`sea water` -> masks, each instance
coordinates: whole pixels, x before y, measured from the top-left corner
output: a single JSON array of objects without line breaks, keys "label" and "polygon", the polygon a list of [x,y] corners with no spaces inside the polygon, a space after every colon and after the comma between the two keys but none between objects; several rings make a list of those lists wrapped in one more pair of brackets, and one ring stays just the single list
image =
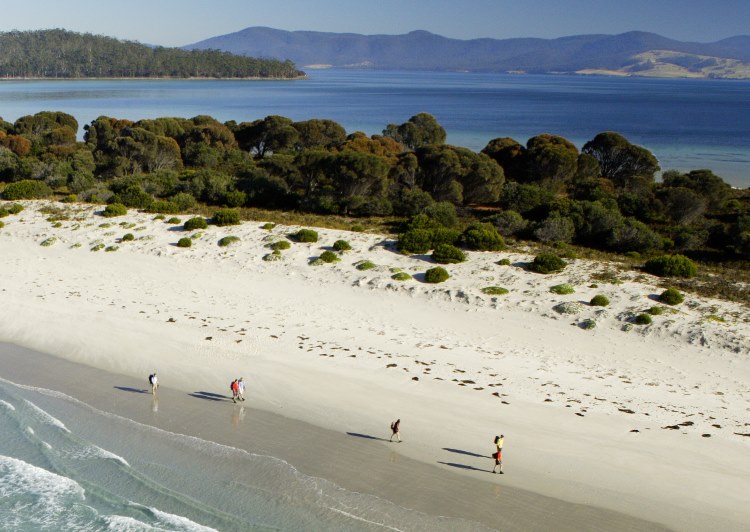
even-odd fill
[{"label": "sea water", "polygon": [[560,135],[574,142],[579,149],[601,131],[615,131],[654,152],[663,169],[691,170],[707,167],[736,187],[750,187],[750,81],[633,78],[441,72],[394,72],[332,69],[308,71],[309,80],[0,80],[0,117],[12,122],[21,116],[45,110],[68,112],[83,126],[102,115],[133,120],[168,116],[185,117],[208,114],[221,121],[249,121],[275,114],[298,120],[324,117],[341,123],[349,133],[360,130],[370,135],[379,134],[390,123],[402,123],[421,111],[433,114],[448,133],[447,142],[479,151],[496,137],[512,137],[523,143],[542,132]]},{"label": "sea water", "polygon": [[285,461],[183,435],[174,434],[102,411],[56,391],[18,385],[0,378],[0,530],[27,531],[51,530],[182,531],[255,531],[278,530],[374,531],[389,530],[447,531],[484,530],[478,523],[426,515],[372,496],[346,491],[329,481],[302,474]]}]

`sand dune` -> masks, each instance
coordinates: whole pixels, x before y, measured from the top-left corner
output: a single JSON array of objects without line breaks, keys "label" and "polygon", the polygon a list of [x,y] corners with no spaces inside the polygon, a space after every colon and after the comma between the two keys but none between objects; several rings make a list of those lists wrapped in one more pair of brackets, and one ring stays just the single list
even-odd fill
[{"label": "sand dune", "polygon": [[[742,306],[688,295],[685,302],[654,317],[650,326],[633,325],[632,316],[658,304],[656,279],[609,264],[574,259],[561,274],[542,276],[524,269],[534,254],[522,248],[500,253],[469,252],[466,263],[447,266],[452,278],[436,286],[421,281],[421,274],[434,265],[427,256],[400,256],[387,236],[320,229],[318,244],[292,243],[278,261],[265,261],[269,245],[300,228],[283,225],[266,231],[260,222],[188,232],[141,212],[107,220],[96,214],[101,208],[24,201],[24,212],[4,218],[0,232],[0,339],[113,372],[143,378],[156,369],[163,383],[179,390],[212,389],[224,392],[232,376],[245,376],[253,406],[329,429],[387,436],[390,420],[402,418],[402,455],[469,475],[569,501],[615,510],[680,529],[698,529],[710,523],[734,529],[750,521],[744,494],[750,492],[749,436],[750,328]],[[486,474],[490,461],[493,436],[506,434],[505,476]],[[309,265],[339,238],[353,247],[335,264]],[[50,222],[41,207],[66,209],[68,219]],[[550,286],[569,282],[576,290],[567,296],[550,293]],[[609,307],[592,307],[588,303],[595,294],[607,295]],[[508,288],[507,295],[489,296],[481,291],[490,285]],[[180,237],[196,234],[191,249],[175,246]],[[415,276],[406,282],[392,279],[395,268]],[[232,234],[241,240],[222,248],[217,240]],[[377,266],[363,271],[354,266],[365,259]],[[572,303],[570,315],[554,309],[561,303]],[[460,449],[472,454],[447,456],[445,449]],[[119,241],[126,232],[134,235],[133,241]],[[499,259],[509,259],[511,266],[498,266]]]}]

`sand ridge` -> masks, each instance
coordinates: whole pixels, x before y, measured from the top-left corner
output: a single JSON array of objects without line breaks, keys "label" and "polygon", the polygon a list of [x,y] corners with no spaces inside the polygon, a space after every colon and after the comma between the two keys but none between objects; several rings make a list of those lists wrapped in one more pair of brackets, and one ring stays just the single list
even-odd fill
[{"label": "sand ridge", "polygon": [[[468,262],[447,266],[452,278],[436,286],[421,282],[421,274],[433,265],[427,256],[406,257],[395,252],[392,239],[379,235],[319,229],[320,241],[314,244],[293,243],[278,262],[263,261],[269,245],[299,228],[279,225],[268,231],[259,222],[187,232],[143,212],[107,220],[96,214],[102,207],[25,202],[25,211],[7,218],[0,233],[1,279],[0,339],[126,375],[141,376],[156,370],[171,386],[190,391],[200,384],[223,392],[232,376],[245,375],[254,405],[327,428],[381,434],[395,416],[404,419],[402,454],[471,475],[485,468],[495,432],[506,432],[508,472],[503,483],[572,501],[598,505],[676,526],[691,527],[696,513],[708,517],[734,512],[738,496],[748,485],[747,453],[750,329],[740,305],[690,296],[646,327],[631,324],[632,315],[655,305],[659,290],[650,277],[617,269],[617,265],[574,260],[562,273],[544,277],[523,268],[534,256],[524,249],[495,253],[468,252]],[[337,264],[308,265],[337,239],[347,240],[352,247]],[[50,222],[42,207],[68,210],[68,219]],[[560,282],[574,285],[575,294],[557,296],[548,290]],[[590,307],[587,301],[600,292],[612,302],[607,308]],[[561,303],[578,303],[578,314],[559,314],[552,307]],[[480,290],[487,286],[504,286],[509,294],[489,297]],[[175,247],[178,238],[200,232],[189,249]],[[394,267],[415,275],[411,281],[393,281]],[[239,243],[219,248],[217,241],[228,234],[240,237]],[[360,272],[354,264],[369,259],[377,268]],[[585,320],[596,321],[591,331],[581,327]],[[497,265],[499,258],[509,258],[511,266]],[[660,505],[644,506],[644,499],[659,501]],[[129,231],[136,240],[119,241]],[[615,276],[621,284],[602,282]],[[467,450],[463,456],[445,449]]]}]

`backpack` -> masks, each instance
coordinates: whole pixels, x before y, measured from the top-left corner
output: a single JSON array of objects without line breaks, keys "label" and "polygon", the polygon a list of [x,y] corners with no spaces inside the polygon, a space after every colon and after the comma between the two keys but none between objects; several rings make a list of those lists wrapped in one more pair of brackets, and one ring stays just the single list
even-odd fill
[{"label": "backpack", "polygon": [[392,422],[390,425],[390,429],[393,431],[395,426],[395,422]]},{"label": "backpack", "polygon": [[153,374],[150,374],[148,378],[148,380],[149,384],[153,384]]},{"label": "backpack", "polygon": [[230,383],[230,390],[234,392],[234,381]]}]

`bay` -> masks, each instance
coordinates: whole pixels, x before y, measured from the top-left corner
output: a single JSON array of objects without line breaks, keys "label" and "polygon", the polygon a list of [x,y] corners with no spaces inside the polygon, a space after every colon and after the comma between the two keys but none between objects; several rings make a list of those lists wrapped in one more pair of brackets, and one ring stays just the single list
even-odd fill
[{"label": "bay", "polygon": [[341,123],[349,133],[356,131],[379,135],[388,123],[401,123],[421,111],[433,114],[448,132],[447,142],[479,151],[493,138],[509,136],[523,143],[538,133],[558,134],[574,142],[580,148],[601,131],[616,131],[655,153],[663,169],[691,170],[708,167],[735,187],[750,187],[750,81],[700,80],[466,73],[396,72],[333,69],[308,71],[309,79],[285,81],[253,80],[0,80],[0,116],[9,121],[44,110],[63,111],[75,116],[82,126],[103,115],[134,120],[167,116],[189,117],[208,114],[219,120],[249,121],[275,113],[296,120],[325,117]]}]

